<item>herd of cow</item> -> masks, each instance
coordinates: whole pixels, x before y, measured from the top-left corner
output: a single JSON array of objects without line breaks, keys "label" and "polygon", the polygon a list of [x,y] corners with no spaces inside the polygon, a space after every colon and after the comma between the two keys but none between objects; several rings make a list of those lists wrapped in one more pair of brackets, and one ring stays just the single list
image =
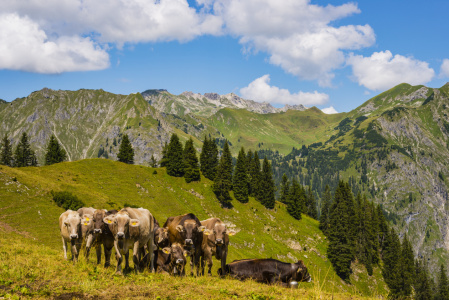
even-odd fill
[{"label": "herd of cow", "polygon": [[152,271],[167,273],[174,275],[185,275],[185,267],[188,257],[190,257],[191,273],[196,269],[197,276],[204,275],[205,260],[208,266],[208,272],[210,276],[213,263],[213,256],[221,262],[221,267],[218,271],[219,275],[223,276],[227,274],[241,280],[251,278],[259,282],[272,283],[278,282],[285,285],[295,281],[312,281],[304,263],[300,260],[296,263],[286,263],[271,259],[245,259],[226,264],[230,236],[234,235],[220,219],[212,218],[201,221],[192,213],[174,217],[169,217],[162,228],[148,209],[126,207],[119,211],[88,208],[81,208],[77,211],[68,210],[60,215],[59,224],[63,245],[65,259],[67,259],[67,244],[71,244],[72,260],[77,260],[81,247],[85,242],[86,250],[85,255],[88,260],[90,250],[94,245],[97,256],[97,263],[101,264],[101,246],[103,246],[105,259],[105,267],[110,266],[110,259],[113,249],[116,254],[117,264],[116,272],[122,274],[123,255],[125,259],[125,268],[129,268],[129,249],[133,250],[133,257],[134,269],[136,273],[146,268]]}]

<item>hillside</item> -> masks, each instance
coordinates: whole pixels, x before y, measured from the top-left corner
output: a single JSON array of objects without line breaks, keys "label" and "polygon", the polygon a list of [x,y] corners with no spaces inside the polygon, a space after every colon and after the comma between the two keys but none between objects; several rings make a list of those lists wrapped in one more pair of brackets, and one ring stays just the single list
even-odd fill
[{"label": "hillside", "polygon": [[[0,274],[0,294],[18,292],[25,286],[27,291],[41,297],[70,293],[102,297],[114,286],[119,285],[130,295],[154,297],[164,294],[189,298],[227,298],[234,295],[252,299],[279,298],[297,298],[299,294],[311,297],[334,294],[337,300],[360,295],[370,296],[385,295],[386,289],[378,268],[370,279],[363,267],[355,265],[350,285],[343,283],[335,274],[326,256],[327,241],[318,228],[318,222],[305,216],[299,222],[290,217],[282,204],[277,203],[275,210],[267,210],[252,198],[248,204],[241,204],[233,200],[234,209],[222,209],[211,190],[211,182],[203,177],[201,182],[186,184],[183,178],[168,177],[163,168],[154,169],[142,166],[124,164],[104,159],[91,159],[34,168],[11,168],[2,166],[0,170],[1,211],[0,216],[0,233],[3,241],[0,245],[0,267],[8,272]],[[229,261],[242,258],[270,257],[292,262],[303,259],[313,278],[314,283],[300,283],[300,290],[288,290],[251,283],[242,283],[232,280],[220,281],[215,274],[219,264],[214,262],[213,277],[177,279],[159,275],[128,275],[123,279],[110,277],[115,268],[105,270],[90,263],[81,262],[75,266],[63,261],[62,249],[57,220],[63,210],[55,205],[51,199],[50,190],[58,191],[63,190],[73,192],[89,206],[109,209],[122,207],[127,203],[148,208],[160,222],[164,222],[167,217],[193,211],[201,220],[212,216],[219,217],[238,233],[232,238],[229,253]],[[148,284],[166,288],[162,292],[141,287]],[[62,276],[54,276],[60,272],[76,280],[69,280]],[[176,285],[176,290],[163,284]],[[12,254],[16,260],[11,261]]]}]

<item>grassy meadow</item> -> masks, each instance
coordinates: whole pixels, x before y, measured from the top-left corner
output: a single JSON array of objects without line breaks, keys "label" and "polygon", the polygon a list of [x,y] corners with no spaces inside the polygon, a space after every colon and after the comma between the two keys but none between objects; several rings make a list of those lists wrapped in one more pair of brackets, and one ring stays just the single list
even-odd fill
[{"label": "grassy meadow", "polygon": [[[201,182],[186,184],[183,178],[168,177],[164,169],[125,164],[103,159],[90,159],[34,168],[10,168],[2,166],[0,170],[0,298],[22,298],[29,297],[63,299],[81,298],[106,299],[148,298],[154,299],[333,299],[383,298],[387,293],[379,268],[375,268],[374,276],[369,277],[363,266],[354,263],[351,284],[345,283],[337,277],[326,257],[327,241],[319,229],[317,221],[304,216],[302,220],[298,221],[289,216],[284,205],[277,202],[274,210],[268,210],[252,198],[246,205],[233,200],[233,209],[222,209],[211,189],[212,182],[203,177]],[[58,225],[58,219],[63,210],[55,205],[51,196],[51,191],[71,191],[89,206],[110,209],[119,209],[128,204],[146,207],[162,225],[168,217],[192,212],[201,220],[217,216],[238,233],[230,239],[228,261],[245,258],[273,258],[288,262],[304,261],[312,276],[313,283],[300,283],[298,289],[292,290],[277,286],[269,286],[249,281],[242,282],[231,279],[220,279],[217,274],[219,262],[214,260],[213,276],[176,278],[161,274],[152,274],[147,271],[136,276],[130,269],[122,276],[115,276],[115,258],[111,259],[112,267],[105,270],[101,264],[97,266],[92,252],[89,263],[82,257],[77,264],[64,260]]]}]

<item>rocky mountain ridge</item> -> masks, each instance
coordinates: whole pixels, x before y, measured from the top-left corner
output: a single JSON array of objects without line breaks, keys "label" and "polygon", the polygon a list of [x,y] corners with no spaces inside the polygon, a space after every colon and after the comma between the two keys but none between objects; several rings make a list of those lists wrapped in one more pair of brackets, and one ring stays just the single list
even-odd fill
[{"label": "rocky mountain ridge", "polygon": [[305,111],[307,108],[301,104],[297,105],[286,105],[281,108],[276,108],[267,102],[259,102],[251,100],[247,100],[240,97],[233,93],[222,95],[215,93],[205,93],[204,95],[187,91],[176,96],[165,90],[157,89],[159,90],[147,90],[142,92],[142,96],[153,106],[159,111],[182,116],[186,114],[191,114],[208,117],[211,116],[221,109],[225,108],[240,109],[245,109],[252,112],[263,114],[285,112],[289,110]]}]

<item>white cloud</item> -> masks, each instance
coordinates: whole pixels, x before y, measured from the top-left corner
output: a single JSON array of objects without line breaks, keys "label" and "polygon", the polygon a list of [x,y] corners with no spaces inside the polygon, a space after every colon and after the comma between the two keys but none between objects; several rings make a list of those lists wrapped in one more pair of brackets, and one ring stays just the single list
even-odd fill
[{"label": "white cloud", "polygon": [[[226,32],[239,38],[246,51],[260,51],[268,53],[270,63],[280,66],[287,72],[297,76],[302,79],[317,80],[323,86],[329,86],[334,75],[333,71],[343,65],[345,60],[344,51],[358,49],[372,45],[376,39],[374,33],[370,25],[358,26],[351,25],[338,27],[329,26],[330,22],[361,12],[353,2],[339,6],[328,5],[324,7],[310,4],[310,0],[291,0],[283,1],[281,5],[278,0],[249,0],[245,1],[231,0],[216,0],[213,4],[214,12],[223,18]],[[201,3],[212,5],[212,0],[202,0]]]},{"label": "white cloud", "polygon": [[0,46],[0,69],[9,69],[27,71],[42,73],[58,73],[70,71],[76,71],[99,70],[109,67],[109,56],[105,50],[100,47],[89,38],[85,38],[78,36],[66,36],[51,38],[41,29],[37,23],[27,17],[21,17],[16,14],[2,14],[0,17]]},{"label": "white cloud", "polygon": [[434,70],[430,68],[427,62],[417,60],[412,57],[407,57],[400,55],[393,56],[389,50],[382,52],[375,52],[369,57],[364,57],[360,55],[355,55],[351,54],[347,61],[348,65],[352,65],[353,73],[359,84],[371,90],[384,90],[401,83],[407,83],[414,85],[424,84],[432,80],[435,74]]},{"label": "white cloud", "polygon": [[326,103],[329,99],[329,95],[315,91],[312,93],[303,92],[291,93],[286,89],[281,89],[275,86],[269,85],[270,81],[270,75],[267,74],[256,79],[246,87],[240,89],[240,93],[243,98],[253,100],[259,102],[264,102],[295,105],[301,104],[306,105],[318,105]]},{"label": "white cloud", "polygon": [[336,111],[335,108],[332,106],[329,107],[321,109],[325,114],[334,114],[338,113],[337,109]]},{"label": "white cloud", "polygon": [[440,77],[445,78],[449,78],[449,59],[444,59],[440,69]]}]

